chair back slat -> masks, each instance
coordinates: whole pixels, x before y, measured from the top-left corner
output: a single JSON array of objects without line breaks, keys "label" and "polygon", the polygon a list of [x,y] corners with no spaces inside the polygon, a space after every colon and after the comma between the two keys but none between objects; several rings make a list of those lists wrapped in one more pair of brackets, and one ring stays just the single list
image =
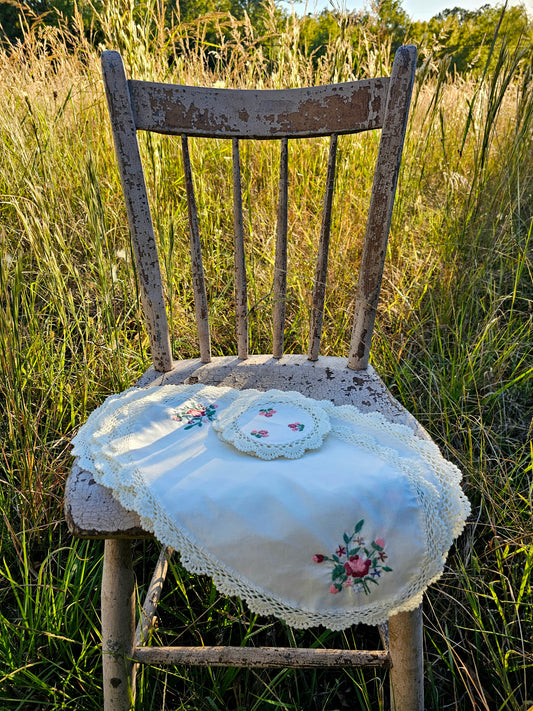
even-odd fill
[{"label": "chair back slat", "polygon": [[168,371],[172,369],[172,354],[160,268],[146,186],[129,94],[128,85],[121,57],[117,52],[105,52],[102,56],[102,68],[106,95],[111,122],[117,160],[125,200],[137,271],[139,279],[141,297],[149,335],[152,356],[155,369],[161,371]]},{"label": "chair back slat", "polygon": [[192,271],[195,312],[199,341],[201,362],[208,363],[211,359],[211,353],[208,306],[204,275],[200,237],[199,233],[197,209],[195,195],[192,171],[187,137],[182,135],[182,150],[185,182],[187,198],[190,240],[191,267]]},{"label": "chair back slat", "polygon": [[233,169],[233,207],[234,241],[235,277],[235,293],[236,327],[238,357],[245,360],[248,356],[248,311],[246,265],[244,243],[243,217],[239,141],[235,137],[232,141]]},{"label": "chair back slat", "polygon": [[308,358],[312,361],[318,360],[322,331],[327,274],[331,219],[333,200],[337,146],[337,134],[331,136],[326,180],[326,184],[320,236],[313,291]]},{"label": "chair back slat", "polygon": [[388,96],[384,122],[381,136],[368,216],[356,297],[354,318],[348,362],[348,367],[358,371],[367,367],[381,284],[394,201],[404,141],[416,63],[416,49],[411,46],[400,47],[396,53],[391,75],[391,89]]},{"label": "chair back slat", "polygon": [[129,80],[129,88],[137,129],[167,134],[227,138],[233,137],[267,139],[286,137],[293,138],[357,132],[382,127],[390,78],[379,78],[326,86],[280,90],[238,90],[194,87]]},{"label": "chair back slat", "polygon": [[273,358],[281,358],[283,354],[287,283],[287,243],[288,221],[288,139],[284,137],[281,142],[279,181],[279,191],[276,236],[276,248],[274,270],[273,295],[274,302],[273,311]]}]

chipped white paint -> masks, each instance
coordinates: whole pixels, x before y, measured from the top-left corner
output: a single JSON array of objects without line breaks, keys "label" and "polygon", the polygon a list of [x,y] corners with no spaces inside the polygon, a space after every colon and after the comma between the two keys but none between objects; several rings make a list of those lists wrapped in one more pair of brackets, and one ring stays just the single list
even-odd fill
[{"label": "chipped white paint", "polygon": [[252,138],[267,139],[286,136],[293,138],[337,134],[380,128],[384,117],[385,104],[390,82],[389,77],[327,86],[280,90],[242,90],[203,88],[153,83],[130,80],[129,85],[135,122],[138,129],[178,135]]},{"label": "chipped white paint", "polygon": [[391,85],[387,100],[386,112],[381,136],[369,210],[359,276],[349,358],[349,367],[355,370],[364,369],[368,362],[375,319],[380,291],[396,188],[406,129],[416,64],[416,49],[412,46],[399,48],[396,53],[391,76]]}]

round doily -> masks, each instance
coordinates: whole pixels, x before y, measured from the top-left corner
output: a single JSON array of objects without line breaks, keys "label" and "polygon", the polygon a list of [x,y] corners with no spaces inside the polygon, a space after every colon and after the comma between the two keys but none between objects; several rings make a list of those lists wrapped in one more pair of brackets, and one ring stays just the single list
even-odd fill
[{"label": "round doily", "polygon": [[283,457],[290,459],[296,459],[302,456],[306,451],[320,448],[331,427],[329,416],[316,400],[309,399],[294,392],[289,393],[275,390],[270,390],[264,393],[250,392],[245,391],[213,421],[213,428],[222,440],[230,444],[241,452],[267,460]]}]

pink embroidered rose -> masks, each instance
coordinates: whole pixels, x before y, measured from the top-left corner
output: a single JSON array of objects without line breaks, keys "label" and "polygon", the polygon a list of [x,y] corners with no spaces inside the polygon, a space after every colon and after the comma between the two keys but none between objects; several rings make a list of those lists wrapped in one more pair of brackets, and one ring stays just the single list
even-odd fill
[{"label": "pink embroidered rose", "polygon": [[324,555],[322,554],[315,554],[313,557],[313,561],[316,563],[320,563],[324,561]]},{"label": "pink embroidered rose", "polygon": [[[363,561],[363,559],[356,555],[352,557],[355,559],[350,561],[345,564],[345,568],[346,572],[351,575],[356,578],[360,578],[365,577],[368,573],[369,569],[371,565],[371,560],[367,559]],[[347,566],[348,566],[352,573],[348,573]]]},{"label": "pink embroidered rose", "polygon": [[334,585],[331,585],[329,592],[332,594],[337,594],[339,592],[338,588]]},{"label": "pink embroidered rose", "polygon": [[379,538],[375,540],[376,545],[377,545],[382,548],[384,548],[385,544],[385,543],[384,539],[380,538]]},{"label": "pink embroidered rose", "polygon": [[298,422],[297,422],[295,423],[288,424],[288,426],[294,433],[297,432],[302,432],[305,427],[306,426]]},{"label": "pink embroidered rose", "polygon": [[188,410],[187,410],[186,414],[191,415],[194,417],[200,417],[205,415],[205,410],[201,410],[193,408]]}]

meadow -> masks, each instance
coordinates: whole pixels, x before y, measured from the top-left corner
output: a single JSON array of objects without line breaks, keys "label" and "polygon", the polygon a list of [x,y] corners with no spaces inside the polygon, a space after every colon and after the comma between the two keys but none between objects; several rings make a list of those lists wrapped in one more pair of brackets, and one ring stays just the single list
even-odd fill
[{"label": "meadow", "polygon": [[[251,25],[226,20],[219,44],[202,42],[202,26],[162,26],[154,12],[140,22],[111,2],[103,6],[97,47],[73,27],[27,26],[23,43],[0,49],[0,685],[0,709],[101,709],[99,604],[103,543],[72,539],[62,517],[63,486],[71,463],[68,441],[104,397],[132,385],[150,362],[99,67],[101,47],[120,49],[131,76],[205,85],[275,88],[354,79],[356,47],[339,37],[320,58],[307,57],[297,49],[298,19],[280,22],[272,9],[268,43],[259,43]],[[500,32],[492,39],[485,71],[459,76],[422,46],[392,227],[372,361],[396,397],[420,420],[447,456],[461,468],[473,514],[451,553],[442,579],[427,592],[425,607],[426,709],[526,711],[533,705],[533,527],[533,450],[531,439],[533,392],[533,293],[531,236],[533,209],[533,48],[512,46]],[[137,709],[322,711],[387,708],[387,677],[371,672],[241,671],[233,669],[149,668],[139,674]],[[275,620],[254,616],[238,601],[220,596],[207,578],[193,578],[173,559],[155,635],[168,643],[368,645],[375,641],[372,629],[293,631]],[[344,138],[339,145],[338,200],[335,211],[323,354],[347,355],[354,293],[353,262],[358,260],[377,138]],[[149,187],[164,268],[175,356],[196,356],[182,169],[177,145],[168,137],[142,137],[142,154],[153,172]],[[192,158],[201,177],[197,186],[215,355],[234,353],[235,339],[231,317],[231,147],[222,141],[214,147],[195,141]],[[296,350],[308,326],[311,278],[301,276],[314,257],[327,146],[318,139],[291,148],[291,239],[287,350]],[[266,170],[279,159],[273,148],[252,144],[243,151],[243,172],[252,179],[244,196],[252,320],[252,352],[270,351],[272,256],[275,231],[276,180]],[[392,60],[391,42],[368,31],[363,40],[365,63],[357,62],[359,74],[388,74]],[[155,542],[139,542],[134,549],[140,581],[146,580],[159,552]]]}]

